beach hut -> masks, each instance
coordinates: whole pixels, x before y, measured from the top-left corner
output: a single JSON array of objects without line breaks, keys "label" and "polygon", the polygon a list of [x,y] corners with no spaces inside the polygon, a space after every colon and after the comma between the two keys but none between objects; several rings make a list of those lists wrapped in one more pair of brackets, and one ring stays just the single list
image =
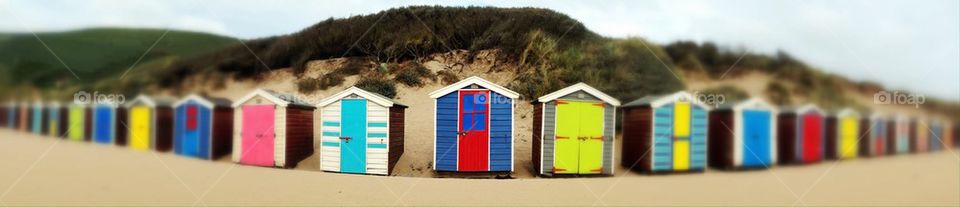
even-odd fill
[{"label": "beach hut", "polygon": [[912,130],[914,134],[914,138],[912,140],[913,152],[925,152],[929,151],[930,145],[930,127],[927,119],[919,117],[913,119]]},{"label": "beach hut", "polygon": [[428,95],[435,101],[434,128],[434,156],[433,167],[436,171],[455,172],[512,172],[514,168],[513,140],[514,134],[514,102],[520,94],[481,78],[474,76],[432,92]]},{"label": "beach hut", "polygon": [[172,148],[173,138],[173,110],[172,106],[174,99],[167,97],[155,97],[143,95],[139,95],[124,106],[128,114],[128,117],[126,122],[129,127],[127,136],[129,143],[127,144],[131,149],[140,150],[147,150],[152,149],[158,151],[168,151]]},{"label": "beach hut", "polygon": [[19,121],[19,113],[18,106],[17,102],[13,101],[11,101],[6,104],[6,115],[4,118],[6,119],[6,123],[5,127],[12,129],[17,129],[18,126],[17,121]]},{"label": "beach hut", "polygon": [[826,157],[829,159],[845,159],[856,158],[858,151],[858,140],[860,136],[860,124],[861,118],[860,113],[852,109],[842,109],[833,116],[827,117],[826,148]]},{"label": "beach hut", "polygon": [[9,103],[5,103],[2,105],[0,105],[0,127],[6,128],[10,128],[10,124],[8,124],[12,121],[10,115],[11,106],[13,106]]},{"label": "beach hut", "polygon": [[721,106],[709,112],[708,133],[709,140],[708,147],[708,164],[714,167],[721,168],[767,168],[777,163],[777,141],[776,136],[777,112],[776,108],[759,98],[754,98]]},{"label": "beach hut", "polygon": [[928,151],[939,151],[946,142],[946,138],[944,133],[944,129],[945,121],[940,118],[935,118],[930,121],[929,128],[930,126],[928,138],[929,144]]},{"label": "beach hut", "polygon": [[173,104],[174,110],[174,128],[173,139],[174,151],[176,154],[204,159],[215,159],[221,156],[231,153],[233,126],[233,109],[229,100],[222,98],[200,96],[198,95],[189,95]]},{"label": "beach hut", "polygon": [[271,90],[257,89],[233,103],[234,113],[234,125],[232,159],[235,162],[247,165],[262,166],[293,167],[300,161],[313,153],[313,112],[315,107],[292,96],[278,93]]},{"label": "beach hut", "polygon": [[814,104],[808,104],[795,108],[784,108],[779,114],[777,119],[778,159],[779,163],[800,163],[805,164],[818,162],[822,160],[824,156],[824,149],[825,119],[826,113]]},{"label": "beach hut", "polygon": [[36,134],[43,134],[45,131],[47,122],[46,121],[45,111],[46,112],[43,102],[38,101],[33,103],[30,109],[30,129],[31,133]]},{"label": "beach hut", "polygon": [[910,122],[908,117],[901,115],[894,118],[888,120],[887,129],[887,154],[904,154],[910,152]]},{"label": "beach hut", "polygon": [[126,134],[117,131],[121,128],[125,129],[128,127],[121,123],[122,118],[118,118],[118,111],[122,110],[119,104],[111,102],[104,102],[102,103],[96,103],[91,106],[91,140],[96,143],[105,144],[119,144],[120,142],[118,136]]},{"label": "beach hut", "polygon": [[45,107],[46,123],[46,129],[44,133],[50,136],[55,137],[64,137],[67,130],[67,123],[66,125],[67,115],[66,109],[58,102],[48,102]]},{"label": "beach hut", "polygon": [[92,113],[90,107],[84,104],[77,104],[75,103],[68,106],[67,121],[67,126],[68,126],[66,134],[67,134],[66,138],[70,140],[81,141],[86,141],[90,140],[91,136],[93,122],[92,121]]},{"label": "beach hut", "polygon": [[32,108],[30,104],[26,102],[21,102],[23,103],[18,104],[17,111],[17,131],[28,132],[31,130],[31,125],[33,116],[31,114],[31,108]]},{"label": "beach hut", "polygon": [[888,125],[887,118],[882,114],[874,112],[868,117],[861,120],[861,133],[862,137],[858,137],[859,141],[859,155],[864,157],[881,156],[886,153],[886,146],[888,134],[887,129]]},{"label": "beach hut", "polygon": [[669,95],[653,96],[648,96],[623,105],[622,136],[621,165],[628,168],[651,172],[690,171],[702,171],[706,166],[708,115],[709,106],[697,101],[691,94],[684,92],[677,92]]},{"label": "beach hut", "polygon": [[942,139],[944,140],[943,143],[943,147],[948,149],[953,147],[955,144],[956,140],[953,127],[955,127],[953,123],[949,121],[945,121],[943,125],[943,135]]},{"label": "beach hut", "polygon": [[386,97],[354,87],[350,87],[321,101],[317,106],[321,111],[320,118],[321,126],[320,131],[321,169],[325,171],[347,173],[389,175],[404,151],[404,113],[406,106]]},{"label": "beach hut", "polygon": [[616,108],[620,106],[620,101],[584,83],[578,83],[543,96],[532,102],[534,109],[532,136],[533,141],[532,150],[532,158],[535,170],[538,174],[550,176],[562,174],[594,174],[613,175],[614,153],[615,122]]}]

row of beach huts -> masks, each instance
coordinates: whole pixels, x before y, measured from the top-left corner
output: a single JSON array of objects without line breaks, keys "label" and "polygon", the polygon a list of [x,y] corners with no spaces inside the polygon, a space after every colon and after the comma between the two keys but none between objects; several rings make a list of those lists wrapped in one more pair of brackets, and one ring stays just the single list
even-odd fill
[{"label": "row of beach huts", "polygon": [[[621,117],[621,166],[646,172],[702,171],[708,166],[725,169],[764,168],[779,164],[807,164],[829,159],[845,159],[933,151],[946,147],[957,147],[957,127],[945,119],[884,115],[877,113],[866,115],[851,109],[828,113],[814,105],[795,107],[776,107],[757,98],[713,107],[701,103],[691,94],[684,92],[646,97],[621,105],[620,101],[586,84],[579,83],[533,100],[533,132],[516,132],[515,106],[520,94],[478,77],[471,77],[428,94],[434,99],[433,129],[434,141],[433,170],[445,172],[511,172],[515,170],[515,134],[532,133],[532,163],[537,174],[548,176],[560,175],[613,174],[617,115]],[[99,103],[95,104],[25,103],[10,102],[0,108],[0,126],[72,140],[121,145],[137,150],[172,151],[179,155],[207,159],[230,155],[234,162],[255,166],[292,167],[319,148],[322,170],[332,172],[389,175],[404,151],[405,105],[378,94],[352,87],[312,105],[289,95],[258,89],[235,101],[220,98],[190,95],[178,100],[141,95],[123,104]],[[314,113],[319,113],[319,130],[315,132]]]}]

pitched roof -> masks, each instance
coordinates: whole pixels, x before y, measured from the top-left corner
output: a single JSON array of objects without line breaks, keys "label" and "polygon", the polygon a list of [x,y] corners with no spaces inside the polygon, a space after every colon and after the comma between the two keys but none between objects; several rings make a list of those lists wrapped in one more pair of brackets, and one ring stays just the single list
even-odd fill
[{"label": "pitched roof", "polygon": [[130,107],[134,106],[138,103],[142,103],[150,107],[167,106],[171,106],[175,99],[171,97],[161,96],[149,96],[140,94],[131,101],[124,104],[124,107]]},{"label": "pitched roof", "polygon": [[276,92],[271,90],[263,89],[255,89],[255,90],[233,103],[231,107],[238,107],[247,101],[253,98],[258,96],[263,97],[272,102],[278,105],[285,107],[289,105],[293,105],[309,107],[313,107],[312,105],[303,101],[298,99],[294,96]]},{"label": "pitched roof", "polygon": [[538,102],[546,102],[554,100],[578,91],[583,91],[600,99],[605,102],[610,104],[614,106],[619,106],[621,105],[620,101],[586,84],[581,82],[565,88],[556,91],[538,98]]},{"label": "pitched roof", "polygon": [[335,94],[321,101],[315,106],[322,107],[328,105],[346,97],[350,95],[357,95],[385,107],[391,107],[395,105],[406,107],[406,106],[394,100],[376,93],[367,91],[354,86],[349,88]]},{"label": "pitched roof", "polygon": [[187,103],[188,101],[192,100],[208,108],[214,108],[215,106],[230,107],[232,102],[229,100],[224,98],[205,96],[195,94],[191,94],[173,103],[173,107],[178,107],[183,104]]},{"label": "pitched roof", "polygon": [[476,84],[477,85],[493,91],[513,99],[519,98],[519,94],[506,88],[476,76],[472,76],[458,82],[432,92],[429,95],[430,97],[435,99],[468,86]]},{"label": "pitched roof", "polygon": [[659,95],[652,95],[646,96],[623,105],[623,107],[645,106],[658,107],[671,103],[678,101],[688,101],[693,104],[697,105],[704,108],[708,110],[713,108],[709,106],[698,101],[690,94],[684,91],[679,91],[671,94]]}]

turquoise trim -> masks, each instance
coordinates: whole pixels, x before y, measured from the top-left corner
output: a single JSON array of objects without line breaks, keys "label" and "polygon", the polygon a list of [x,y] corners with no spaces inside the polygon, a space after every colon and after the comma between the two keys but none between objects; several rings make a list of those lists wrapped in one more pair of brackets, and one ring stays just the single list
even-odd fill
[{"label": "turquoise trim", "polygon": [[371,148],[387,148],[387,144],[368,144],[368,147]]},{"label": "turquoise trim", "polygon": [[322,134],[323,136],[327,136],[338,137],[340,136],[340,133],[338,132],[323,131]]},{"label": "turquoise trim", "polygon": [[323,121],[323,126],[328,126],[339,127],[340,125],[340,123],[338,122],[333,122],[325,121],[324,123]]},{"label": "turquoise trim", "polygon": [[370,122],[369,124],[368,122],[368,127],[387,127],[387,123],[383,122]]},{"label": "turquoise trim", "polygon": [[386,138],[387,136],[387,134],[385,133],[368,133],[368,137],[377,138]]},{"label": "turquoise trim", "polygon": [[322,146],[335,147],[339,147],[339,142],[322,142]]}]

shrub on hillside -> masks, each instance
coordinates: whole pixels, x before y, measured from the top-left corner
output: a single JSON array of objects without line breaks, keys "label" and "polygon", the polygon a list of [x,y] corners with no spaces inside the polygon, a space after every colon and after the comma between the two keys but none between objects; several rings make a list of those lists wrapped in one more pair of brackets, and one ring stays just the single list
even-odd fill
[{"label": "shrub on hillside", "polygon": [[404,67],[400,67],[394,72],[395,74],[394,80],[405,85],[413,87],[418,86],[422,86],[425,81],[423,80],[434,77],[431,71],[425,67],[421,64],[417,63],[414,63],[409,66]]},{"label": "shrub on hillside", "polygon": [[397,95],[395,83],[389,80],[382,79],[376,78],[363,78],[357,82],[355,86],[361,89],[372,92],[377,93],[386,97],[393,98]]}]

